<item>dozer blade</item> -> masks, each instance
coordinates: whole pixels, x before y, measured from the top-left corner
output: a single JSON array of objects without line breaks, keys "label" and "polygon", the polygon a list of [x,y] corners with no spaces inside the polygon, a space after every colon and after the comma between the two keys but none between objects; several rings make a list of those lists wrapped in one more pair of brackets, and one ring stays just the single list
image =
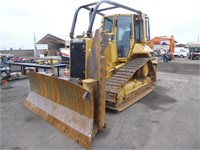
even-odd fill
[{"label": "dozer blade", "polygon": [[93,95],[92,91],[85,90],[80,86],[73,83],[69,81],[38,73],[30,72],[28,76],[29,76],[30,86],[30,92],[28,96],[24,102],[24,106],[46,121],[50,124],[69,137],[79,144],[88,149],[91,144],[93,135],[97,132],[94,122],[94,102]]},{"label": "dozer blade", "polygon": [[[100,33],[100,30],[97,30],[95,34],[91,52],[89,62],[89,63],[94,65],[90,66],[90,78],[83,80],[81,86],[64,79],[33,72],[28,73],[30,85],[30,92],[25,101],[24,102],[24,106],[32,111],[53,126],[63,133],[82,146],[87,149],[91,148],[92,139],[97,132],[99,130],[105,127],[105,66],[105,62],[104,53],[108,43],[108,35]],[[98,67],[98,74],[96,74],[96,71],[92,72]],[[94,57],[96,60],[90,59]],[[99,75],[101,71],[102,75]],[[99,63],[92,63],[97,62]]]}]

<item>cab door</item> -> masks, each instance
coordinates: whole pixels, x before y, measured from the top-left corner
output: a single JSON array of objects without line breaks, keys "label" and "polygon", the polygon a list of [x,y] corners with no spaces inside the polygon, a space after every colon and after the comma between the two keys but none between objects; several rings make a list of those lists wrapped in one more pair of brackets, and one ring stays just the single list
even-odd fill
[{"label": "cab door", "polygon": [[117,22],[116,27],[117,25],[116,39],[118,56],[119,60],[121,58],[127,57],[130,51],[130,41],[132,34],[132,15],[125,15],[123,16],[121,15],[117,17]]}]

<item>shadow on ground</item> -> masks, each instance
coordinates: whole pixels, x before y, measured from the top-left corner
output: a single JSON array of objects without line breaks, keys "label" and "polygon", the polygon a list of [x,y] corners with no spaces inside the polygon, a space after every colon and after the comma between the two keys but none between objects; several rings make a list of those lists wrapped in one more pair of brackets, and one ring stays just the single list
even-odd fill
[{"label": "shadow on ground", "polygon": [[154,91],[149,94],[143,98],[139,101],[137,102],[143,104],[148,108],[154,110],[166,110],[165,106],[171,104],[175,103],[178,101],[172,97],[169,96],[164,93],[170,89],[163,88],[165,87],[157,86]]}]

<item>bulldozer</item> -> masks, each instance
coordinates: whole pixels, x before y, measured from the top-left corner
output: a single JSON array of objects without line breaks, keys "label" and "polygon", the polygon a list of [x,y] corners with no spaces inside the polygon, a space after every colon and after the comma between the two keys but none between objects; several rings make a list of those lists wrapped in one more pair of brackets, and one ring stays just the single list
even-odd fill
[{"label": "bulldozer", "polygon": [[[138,10],[132,8],[109,0],[101,0],[101,1],[80,6],[75,12],[72,24],[70,35],[71,40],[70,45],[70,78],[64,78],[51,76],[40,73],[29,72],[30,92],[24,102],[24,106],[30,110],[76,142],[87,149],[91,148],[92,140],[98,131],[106,127],[105,114],[106,108],[112,109],[119,112],[124,110],[152,91],[155,87],[157,64],[150,59],[150,53],[152,50],[146,43],[150,38],[150,34],[149,19],[147,15]],[[75,37],[74,33],[79,12],[82,8],[89,11],[89,24],[87,33],[80,36]],[[103,13],[106,11],[115,9],[117,8],[128,10],[131,14],[119,14],[107,15]],[[96,15],[102,16],[101,28],[96,30],[95,35],[92,31]],[[99,8],[103,4],[107,4],[107,7]]]}]

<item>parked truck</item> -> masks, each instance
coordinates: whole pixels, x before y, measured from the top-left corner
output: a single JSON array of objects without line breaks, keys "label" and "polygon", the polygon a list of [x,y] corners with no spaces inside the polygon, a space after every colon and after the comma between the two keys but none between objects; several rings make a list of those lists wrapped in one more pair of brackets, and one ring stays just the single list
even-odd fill
[{"label": "parked truck", "polygon": [[175,57],[181,57],[182,58],[187,57],[188,53],[189,53],[189,49],[182,47],[175,47],[174,54]]},{"label": "parked truck", "polygon": [[194,60],[192,59],[199,59],[200,57],[200,47],[191,47],[189,48],[188,59]]}]

